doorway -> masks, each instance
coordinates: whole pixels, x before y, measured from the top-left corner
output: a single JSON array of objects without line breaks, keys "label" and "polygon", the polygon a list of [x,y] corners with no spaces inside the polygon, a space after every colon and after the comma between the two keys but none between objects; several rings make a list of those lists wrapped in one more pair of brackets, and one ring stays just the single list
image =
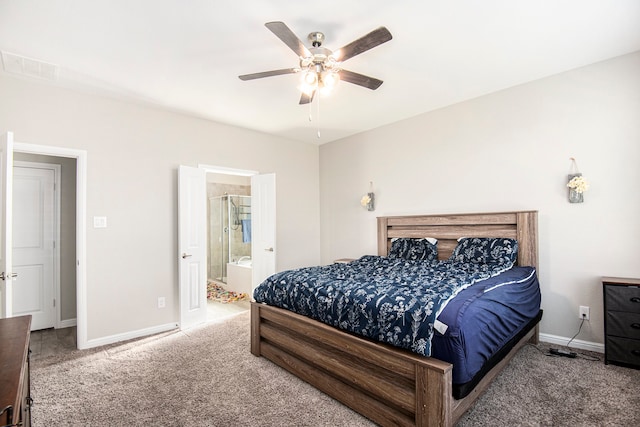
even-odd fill
[{"label": "doorway", "polygon": [[207,321],[216,321],[250,310],[249,302],[251,298],[252,277],[251,240],[251,178],[246,176],[218,173],[206,173],[207,220]]},{"label": "doorway", "polygon": [[[61,279],[61,296],[59,301],[61,317],[56,320],[60,328],[76,326],[76,343],[78,349],[89,348],[87,336],[86,277],[86,219],[86,151],[66,148],[13,142],[11,150],[15,159],[25,159],[24,155],[34,155],[31,160],[35,159],[40,162],[62,162],[61,175],[62,190],[61,197],[72,199],[73,204],[69,204],[68,210],[64,211],[65,201],[61,202],[61,235],[70,229],[64,241],[60,240],[60,251],[68,245],[74,250],[66,255],[61,255],[60,259],[67,267],[60,267]],[[75,288],[64,292],[62,283],[75,283]],[[64,191],[65,183],[69,184],[70,191]],[[64,167],[64,162],[74,166]]]},{"label": "doorway", "polygon": [[[15,151],[14,156],[14,189],[13,193],[14,207],[14,266],[19,275],[14,287],[14,316],[25,310],[33,313],[32,330],[54,327],[57,329],[77,326],[76,306],[76,158],[41,155]],[[27,216],[32,203],[49,203],[49,207],[44,204]],[[35,224],[27,223],[38,219],[42,224],[37,225],[42,234],[34,235]],[[48,308],[52,317],[47,321],[39,319]],[[53,174],[51,188],[47,190],[48,181],[44,177],[49,173]],[[33,230],[26,235],[19,233],[19,228],[28,228]],[[43,247],[44,240],[48,240],[48,247]],[[45,218],[39,219],[36,211]],[[45,225],[50,228],[45,232]],[[21,300],[16,308],[15,303]],[[20,208],[26,211],[20,213]]]},{"label": "doorway", "polygon": [[259,174],[257,172],[202,165],[197,168],[180,165],[178,171],[178,259],[180,328],[184,330],[207,321],[207,214],[206,177],[207,173],[221,173],[231,175],[249,176],[251,180],[252,213],[251,238],[251,258],[252,262],[251,285],[253,289],[265,278],[275,273],[276,237],[276,220],[275,173]]}]

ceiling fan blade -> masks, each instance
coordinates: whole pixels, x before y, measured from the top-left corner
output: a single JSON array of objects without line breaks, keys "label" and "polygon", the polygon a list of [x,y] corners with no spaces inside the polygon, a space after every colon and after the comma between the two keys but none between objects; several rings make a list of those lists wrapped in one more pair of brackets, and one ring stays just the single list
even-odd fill
[{"label": "ceiling fan blade", "polygon": [[307,57],[311,56],[310,51],[305,47],[303,43],[284,23],[279,21],[265,23],[265,26],[271,31],[280,39],[292,50],[300,57]]},{"label": "ceiling fan blade", "polygon": [[312,102],[316,91],[315,90],[309,95],[304,92],[301,93],[301,96],[299,104],[301,105],[310,103]]},{"label": "ceiling fan blade", "polygon": [[297,73],[300,70],[296,68],[288,68],[286,69],[282,69],[263,72],[248,74],[244,75],[240,75],[239,78],[244,81],[256,79],[273,76],[287,74]]},{"label": "ceiling fan blade", "polygon": [[386,42],[392,39],[392,36],[386,27],[380,27],[362,37],[346,45],[334,53],[334,55],[338,61],[344,61]]},{"label": "ceiling fan blade", "polygon": [[339,72],[340,80],[368,88],[372,90],[376,90],[384,81],[378,79],[343,69]]}]

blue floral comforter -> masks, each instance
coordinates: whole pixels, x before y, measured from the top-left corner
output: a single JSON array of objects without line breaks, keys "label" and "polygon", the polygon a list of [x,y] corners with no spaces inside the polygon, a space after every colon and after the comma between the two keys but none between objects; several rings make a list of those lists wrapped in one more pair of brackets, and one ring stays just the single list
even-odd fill
[{"label": "blue floral comforter", "polygon": [[437,316],[451,298],[475,282],[489,278],[509,269],[512,265],[498,264],[463,263],[449,261],[417,261],[376,256],[366,256],[347,264],[338,263],[325,266],[311,267],[280,272],[268,278],[254,292],[254,300],[292,311],[346,331],[406,349],[425,356],[431,356],[431,341],[434,331],[433,326]]}]

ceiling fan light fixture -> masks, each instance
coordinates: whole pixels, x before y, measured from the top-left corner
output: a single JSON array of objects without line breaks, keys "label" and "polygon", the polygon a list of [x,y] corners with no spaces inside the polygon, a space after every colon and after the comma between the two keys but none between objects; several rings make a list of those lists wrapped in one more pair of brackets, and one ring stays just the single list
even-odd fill
[{"label": "ceiling fan light fixture", "polygon": [[319,90],[319,93],[323,96],[327,96],[331,94],[333,87],[321,86]]},{"label": "ceiling fan light fixture", "polygon": [[315,86],[318,82],[318,76],[316,72],[310,69],[303,74],[303,84],[306,85],[311,86]]},{"label": "ceiling fan light fixture", "polygon": [[308,96],[311,96],[316,90],[318,86],[317,84],[310,84],[306,83],[303,79],[298,87],[299,90]]},{"label": "ceiling fan light fixture", "polygon": [[323,73],[322,78],[322,82],[324,87],[331,89],[335,87],[338,83],[340,79],[338,72],[334,71],[331,71]]}]

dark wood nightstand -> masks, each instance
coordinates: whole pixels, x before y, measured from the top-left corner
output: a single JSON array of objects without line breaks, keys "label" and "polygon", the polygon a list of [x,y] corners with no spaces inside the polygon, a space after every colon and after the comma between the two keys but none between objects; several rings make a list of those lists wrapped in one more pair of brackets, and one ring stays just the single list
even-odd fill
[{"label": "dark wood nightstand", "polygon": [[613,364],[640,369],[640,279],[634,279],[607,277],[603,277],[604,313],[605,355],[605,364]]}]

